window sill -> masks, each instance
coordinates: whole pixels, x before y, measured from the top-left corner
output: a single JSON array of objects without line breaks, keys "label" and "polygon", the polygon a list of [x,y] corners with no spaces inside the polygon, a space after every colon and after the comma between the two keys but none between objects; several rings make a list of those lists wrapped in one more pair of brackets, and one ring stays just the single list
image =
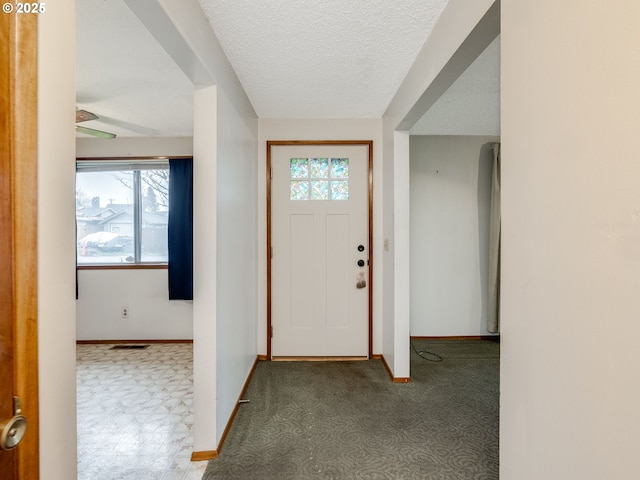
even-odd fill
[{"label": "window sill", "polygon": [[149,263],[139,263],[137,264],[83,264],[77,265],[77,270],[135,270],[158,269],[168,269],[168,264],[164,263],[163,264]]}]

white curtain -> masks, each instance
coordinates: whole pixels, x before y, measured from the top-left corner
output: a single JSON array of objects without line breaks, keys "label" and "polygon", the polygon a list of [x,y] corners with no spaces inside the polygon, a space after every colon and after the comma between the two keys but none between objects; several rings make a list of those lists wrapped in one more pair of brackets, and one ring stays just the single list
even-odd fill
[{"label": "white curtain", "polygon": [[499,333],[500,312],[499,308],[500,302],[500,238],[501,234],[500,173],[500,144],[496,143],[492,146],[494,155],[491,193],[490,216],[489,239],[489,270],[488,293],[488,331],[492,333]]}]

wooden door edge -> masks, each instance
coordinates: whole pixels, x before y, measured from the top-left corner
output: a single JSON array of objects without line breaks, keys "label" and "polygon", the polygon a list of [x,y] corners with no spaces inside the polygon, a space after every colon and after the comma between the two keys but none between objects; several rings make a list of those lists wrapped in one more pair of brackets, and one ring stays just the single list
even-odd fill
[{"label": "wooden door edge", "polygon": [[38,359],[37,242],[37,77],[38,28],[37,15],[3,14],[3,20],[7,22],[1,27],[8,31],[9,42],[8,49],[9,54],[4,63],[8,75],[9,97],[10,104],[4,137],[9,143],[7,150],[10,157],[11,173],[11,190],[10,197],[13,213],[13,262],[14,314],[15,321],[14,332],[14,390],[22,401],[23,415],[27,418],[28,426],[24,439],[16,448],[16,460],[20,479],[37,480],[39,476],[39,414]]}]

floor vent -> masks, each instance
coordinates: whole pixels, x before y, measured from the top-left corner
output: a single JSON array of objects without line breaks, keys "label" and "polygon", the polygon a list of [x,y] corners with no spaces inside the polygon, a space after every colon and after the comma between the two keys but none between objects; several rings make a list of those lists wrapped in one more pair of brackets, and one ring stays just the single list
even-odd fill
[{"label": "floor vent", "polygon": [[149,345],[114,345],[114,346],[109,349],[111,350],[143,350],[149,347]]}]

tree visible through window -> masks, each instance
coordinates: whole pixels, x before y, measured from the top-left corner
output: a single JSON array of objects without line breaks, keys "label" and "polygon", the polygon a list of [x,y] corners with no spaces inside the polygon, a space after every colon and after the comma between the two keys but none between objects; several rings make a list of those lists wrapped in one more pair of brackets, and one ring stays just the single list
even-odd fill
[{"label": "tree visible through window", "polygon": [[78,264],[109,264],[166,263],[168,258],[167,245],[167,234],[169,195],[169,175],[168,162],[158,161],[112,161],[89,160],[77,162],[76,187],[77,257]]}]

